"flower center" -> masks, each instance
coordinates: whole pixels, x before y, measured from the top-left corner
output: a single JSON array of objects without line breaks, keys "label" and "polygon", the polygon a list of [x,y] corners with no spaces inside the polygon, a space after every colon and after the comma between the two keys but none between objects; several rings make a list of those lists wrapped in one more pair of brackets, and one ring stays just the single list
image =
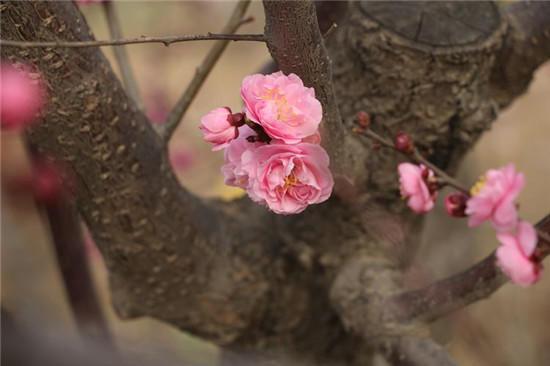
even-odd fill
[{"label": "flower center", "polygon": [[472,187],[470,190],[470,194],[471,196],[475,196],[480,193],[480,192],[484,187],[486,184],[486,178],[485,176],[481,176],[478,180]]},{"label": "flower center", "polygon": [[300,183],[299,179],[295,177],[295,176],[292,172],[291,174],[285,177],[284,180],[284,187],[285,189],[289,187],[295,186]]},{"label": "flower center", "polygon": [[294,117],[296,116],[288,102],[285,96],[279,92],[278,88],[272,88],[274,89],[269,89],[262,95],[261,99],[268,101],[273,101],[277,109],[277,120],[282,121],[286,123],[291,126],[297,126],[298,123]]}]

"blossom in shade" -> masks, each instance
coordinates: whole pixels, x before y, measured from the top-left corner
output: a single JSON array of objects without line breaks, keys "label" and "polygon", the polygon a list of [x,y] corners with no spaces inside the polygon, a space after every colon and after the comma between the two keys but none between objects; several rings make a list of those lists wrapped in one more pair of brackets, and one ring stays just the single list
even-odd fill
[{"label": "blossom in shade", "polygon": [[252,153],[256,148],[262,144],[258,142],[249,142],[249,137],[255,136],[255,132],[251,128],[246,125],[239,127],[238,138],[230,142],[229,146],[224,151],[224,157],[225,163],[222,167],[221,170],[224,177],[225,184],[246,189],[248,186],[248,173],[243,168],[241,159],[244,152],[248,150]]},{"label": "blossom in shade", "polygon": [[282,141],[287,144],[299,144],[303,139],[316,133],[322,118],[322,106],[316,98],[314,89],[305,87],[301,79],[296,74],[284,75],[281,71],[268,75],[256,74],[248,76],[242,81],[241,96],[245,104],[246,114],[249,119],[261,125],[265,131],[271,138]]},{"label": "blossom in shade", "polygon": [[497,238],[502,245],[496,251],[497,264],[510,279],[513,282],[521,286],[528,286],[538,281],[542,268],[540,264],[532,258],[537,244],[537,235],[533,226],[526,221],[520,221],[517,225],[515,231],[497,233]]},{"label": "blossom in shade", "polygon": [[415,213],[426,213],[434,207],[434,202],[437,192],[434,188],[435,178],[433,171],[422,165],[417,165],[409,163],[401,163],[398,167],[400,185],[400,189],[402,197],[408,200],[408,205]]},{"label": "blossom in shade", "polygon": [[265,204],[274,212],[280,214],[295,214],[301,212],[309,205],[323,202],[330,197],[334,183],[329,167],[329,157],[323,148],[319,145],[304,143],[289,145],[274,143],[276,144],[261,145],[253,150],[247,149],[241,156],[242,168],[248,175],[249,182],[247,189],[247,193],[252,200]]},{"label": "blossom in shade", "polygon": [[0,117],[2,129],[20,131],[36,120],[36,116],[43,104],[43,92],[39,82],[31,79],[27,71],[20,71],[11,65],[2,63],[0,73]]},{"label": "blossom in shade", "polygon": [[469,227],[477,226],[486,221],[490,221],[495,229],[499,231],[513,229],[517,223],[518,219],[517,209],[515,201],[525,184],[525,180],[522,173],[517,173],[513,164],[509,164],[501,169],[493,170],[489,170],[481,180],[472,188],[471,193],[472,198],[467,201],[466,213],[469,217]]},{"label": "blossom in shade", "polygon": [[184,172],[190,169],[193,165],[195,161],[195,154],[190,150],[183,148],[178,148],[170,151],[170,156],[169,154],[171,164],[173,168],[176,172]]},{"label": "blossom in shade", "polygon": [[229,142],[238,136],[238,126],[234,121],[234,116],[229,108],[225,107],[220,108],[216,108],[201,118],[201,123],[200,128],[203,134],[203,138],[215,146],[211,149],[214,151],[220,150],[228,146]]}]

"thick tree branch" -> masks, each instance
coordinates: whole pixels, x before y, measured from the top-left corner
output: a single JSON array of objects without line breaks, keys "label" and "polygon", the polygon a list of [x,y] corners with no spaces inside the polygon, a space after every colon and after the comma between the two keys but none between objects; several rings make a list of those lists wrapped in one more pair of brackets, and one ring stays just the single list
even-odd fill
[{"label": "thick tree branch", "polygon": [[509,104],[518,96],[526,90],[532,78],[532,74],[541,64],[550,59],[550,1],[520,1],[512,3],[505,8],[504,14],[509,23],[509,29],[506,36],[504,45],[497,59],[491,79],[492,92],[497,102],[503,107]]},{"label": "thick tree branch", "polygon": [[[431,321],[489,296],[505,284],[508,280],[496,265],[495,253],[492,254],[477,264],[461,273],[440,281],[421,289],[394,295],[385,302],[385,307],[395,315],[395,319],[400,322]],[[539,244],[535,255],[541,260],[550,253],[550,242],[539,236]],[[537,229],[547,235],[550,231],[550,214],[536,225]]]},{"label": "thick tree branch", "polygon": [[[143,109],[143,106],[138,87],[129,59],[125,46],[115,47],[114,52],[122,77],[123,83],[127,92],[137,105],[139,109]],[[122,33],[115,7],[114,2],[110,1],[106,1],[102,3],[110,32],[111,38],[116,39],[122,38]]]},{"label": "thick tree branch", "polygon": [[133,44],[160,43],[167,47],[175,43],[194,41],[219,40],[240,41],[266,42],[264,34],[224,34],[209,33],[202,35],[193,35],[171,36],[153,37],[143,36],[135,38],[129,38],[110,40],[68,41],[30,41],[10,40],[0,39],[0,46],[8,47],[27,48],[81,48],[111,46],[119,46]]},{"label": "thick tree branch", "polygon": [[271,1],[265,0],[264,5],[266,20],[265,32],[268,47],[280,70],[286,74],[294,73],[300,76],[306,86],[313,87],[323,106],[323,122],[321,123],[322,143],[328,151],[331,158],[331,169],[337,173],[349,173],[348,167],[350,162],[344,151],[346,135],[333,90],[331,65],[317,21],[315,6],[311,1]]},{"label": "thick tree branch", "polygon": [[[229,40],[220,40],[215,42],[203,61],[196,71],[195,75],[167,118],[165,125],[164,136],[165,143],[167,144],[178,125],[211,71],[229,44]],[[243,19],[251,0],[241,0],[236,6],[228,22],[222,30],[222,34],[232,34],[236,32],[240,26],[244,24]]]},{"label": "thick tree branch", "polygon": [[[261,210],[246,218],[247,231],[241,232],[249,207],[243,204],[228,218],[223,210],[229,210],[233,206],[204,202],[182,188],[170,169],[162,142],[146,118],[127,96],[102,53],[96,48],[69,49],[19,48],[3,47],[1,53],[4,60],[27,63],[39,70],[47,87],[48,103],[41,119],[29,133],[29,138],[39,151],[53,155],[68,165],[76,182],[76,203],[106,261],[109,272],[115,308],[122,317],[151,316],[220,344],[227,344],[245,332],[255,318],[262,315],[271,282],[269,266],[277,265],[278,261],[269,248],[270,228],[259,223],[266,215]],[[2,5],[1,34],[15,40],[64,40],[91,42],[90,31],[83,17],[72,2],[10,2]]]}]

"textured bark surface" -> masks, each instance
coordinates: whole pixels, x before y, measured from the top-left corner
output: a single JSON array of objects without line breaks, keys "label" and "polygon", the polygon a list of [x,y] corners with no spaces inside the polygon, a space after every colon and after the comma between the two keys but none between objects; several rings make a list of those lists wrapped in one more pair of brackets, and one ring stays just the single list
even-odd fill
[{"label": "textured bark surface", "polygon": [[[391,342],[389,357],[427,357],[444,360],[439,346],[426,343],[427,328],[424,323],[401,318],[399,307],[385,308],[385,299],[403,293],[401,274],[415,252],[422,220],[405,211],[397,191],[395,171],[397,155],[361,145],[351,133],[351,119],[361,109],[373,115],[373,128],[386,136],[402,129],[417,139],[419,148],[441,167],[452,171],[466,152],[495,118],[496,112],[490,80],[511,26],[492,3],[350,3],[349,17],[329,39],[327,54],[311,2],[265,2],[267,46],[283,72],[294,72],[315,89],[324,106],[323,143],[330,153],[334,172],[344,174],[357,184],[334,195],[327,203],[308,208],[301,216],[279,217],[246,200],[225,203],[199,200],[179,185],[168,166],[161,141],[122,88],[101,51],[96,48],[69,49],[3,48],[1,57],[32,64],[42,72],[51,99],[41,121],[30,133],[31,140],[43,150],[66,162],[75,177],[77,204],[104,256],[110,273],[114,305],[122,317],[151,316],[246,356],[264,350],[311,362],[350,365],[369,364],[373,346]],[[16,40],[84,40],[92,38],[87,25],[73,3],[14,2],[1,4],[2,38]],[[331,79],[331,56],[333,64],[334,88]],[[525,86],[531,76],[525,73]]]},{"label": "textured bark surface", "polygon": [[[473,3],[371,2],[352,2],[348,20],[328,43],[334,67],[334,84],[342,116],[349,122],[359,110],[363,110],[374,116],[373,129],[383,134],[393,135],[398,131],[405,131],[411,135],[424,155],[441,168],[454,169],[464,154],[490,125],[496,116],[495,106],[489,94],[489,78],[507,26],[500,18],[497,7],[491,3]],[[380,198],[392,202],[398,200],[395,169],[397,158],[394,154],[380,153],[364,150],[363,154],[369,191]],[[448,11],[468,19],[469,23],[465,24],[462,19],[444,16]]]}]

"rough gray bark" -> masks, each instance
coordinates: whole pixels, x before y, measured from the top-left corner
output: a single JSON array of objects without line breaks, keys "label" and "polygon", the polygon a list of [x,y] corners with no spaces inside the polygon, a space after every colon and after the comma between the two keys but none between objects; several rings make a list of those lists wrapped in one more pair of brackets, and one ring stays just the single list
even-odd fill
[{"label": "rough gray bark", "polygon": [[[315,17],[313,5],[308,2],[265,2],[268,47],[282,71],[300,74],[306,85],[315,87],[325,109],[323,141],[332,158],[332,168],[356,184],[324,204],[293,217],[276,217],[246,200],[227,203],[200,200],[179,186],[168,166],[160,139],[124,92],[98,48],[70,49],[2,48],[2,57],[31,63],[43,73],[51,99],[42,121],[29,135],[36,145],[68,163],[77,179],[77,203],[109,267],[114,304],[122,317],[152,316],[237,352],[277,351],[304,361],[349,365],[370,363],[372,348],[397,338],[398,355],[422,348],[423,341],[410,343],[410,336],[428,332],[424,323],[403,321],[384,308],[385,300],[405,291],[401,285],[401,272],[413,255],[422,220],[401,209],[395,183],[396,156],[364,148],[350,133],[350,119],[361,109],[374,116],[373,128],[387,135],[402,129],[417,139],[419,148],[441,167],[452,170],[495,117],[491,77],[504,60],[498,57],[513,28],[492,3],[352,3],[348,18],[330,38],[327,53]],[[91,37],[86,23],[72,3],[15,2],[2,4],[2,38],[16,40],[85,40]],[[426,346],[429,354],[440,356],[439,347]],[[332,84],[330,56],[335,64]],[[437,18],[451,11],[444,23]],[[531,74],[526,73],[523,81],[528,84]]]}]

